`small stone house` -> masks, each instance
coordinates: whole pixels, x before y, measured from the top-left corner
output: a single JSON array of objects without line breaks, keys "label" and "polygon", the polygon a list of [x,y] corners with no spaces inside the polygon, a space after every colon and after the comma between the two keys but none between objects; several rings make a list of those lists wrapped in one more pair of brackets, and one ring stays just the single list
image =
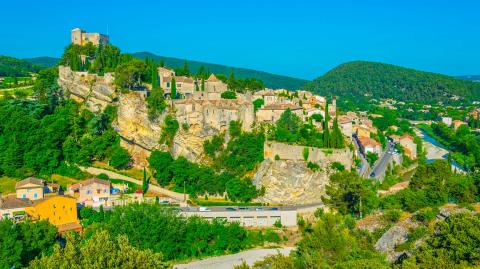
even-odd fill
[{"label": "small stone house", "polygon": [[288,109],[292,110],[290,111],[295,114],[301,118],[303,118],[303,111],[302,107],[293,104],[287,103],[283,103],[285,104],[273,104],[266,106],[265,106],[258,110],[256,114],[256,118],[258,122],[266,122],[275,123],[287,109]]},{"label": "small stone house", "polygon": [[96,208],[102,206],[108,207],[112,205],[111,192],[111,185],[109,181],[93,178],[71,185],[68,189],[67,194],[77,199],[77,203]]},{"label": "small stone house", "polygon": [[371,153],[380,154],[382,150],[381,146],[382,145],[373,139],[368,137],[359,137],[360,147],[361,151],[366,155],[369,153]]},{"label": "small stone house", "polygon": [[25,199],[34,200],[42,199],[44,196],[45,186],[45,182],[42,180],[37,178],[31,177],[30,177],[23,180],[17,182],[15,187],[16,191],[16,197],[19,198]]},{"label": "small stone house", "polygon": [[14,195],[7,195],[9,196],[1,197],[0,200],[0,220],[6,219],[23,220],[23,219],[25,215],[25,207],[29,206],[33,203],[28,199],[24,198],[18,198]]}]

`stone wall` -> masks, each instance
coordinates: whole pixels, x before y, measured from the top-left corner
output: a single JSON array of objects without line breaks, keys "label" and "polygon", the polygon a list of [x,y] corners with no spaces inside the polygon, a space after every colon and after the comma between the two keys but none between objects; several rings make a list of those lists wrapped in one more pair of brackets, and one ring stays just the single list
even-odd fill
[{"label": "stone wall", "polygon": [[353,154],[351,150],[347,148],[343,149],[321,149],[319,148],[291,145],[283,143],[267,141],[264,146],[264,158],[267,159],[274,160],[276,155],[278,155],[281,161],[282,160],[304,161],[303,154],[304,149],[307,148],[309,149],[309,154],[308,161],[320,164],[326,162],[332,163],[334,162],[338,162],[345,166],[345,169],[350,170],[352,166]]}]

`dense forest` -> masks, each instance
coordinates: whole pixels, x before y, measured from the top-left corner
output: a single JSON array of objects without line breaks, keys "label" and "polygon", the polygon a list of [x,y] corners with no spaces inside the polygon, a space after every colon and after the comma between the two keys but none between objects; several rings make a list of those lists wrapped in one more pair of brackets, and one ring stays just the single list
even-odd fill
[{"label": "dense forest", "polygon": [[[130,161],[124,149],[119,146],[119,138],[116,132],[112,129],[110,124],[116,115],[115,107],[109,107],[102,113],[93,113],[83,108],[78,104],[70,100],[64,100],[56,82],[56,71],[48,69],[40,72],[34,86],[34,95],[37,100],[4,99],[0,101],[0,175],[5,175],[20,178],[32,175],[49,175],[53,173],[74,173],[74,166],[67,167],[67,164],[79,164],[86,165],[95,160],[108,160],[113,159],[118,160],[115,165],[119,168],[127,167]],[[115,155],[123,156],[119,161]]]},{"label": "dense forest", "polygon": [[30,73],[35,73],[41,70],[42,67],[33,64],[27,61],[11,57],[5,56],[0,56],[0,77],[23,77],[30,76]]},{"label": "dense forest", "polygon": [[439,74],[424,72],[388,64],[371,62],[357,61],[343,64],[333,69],[322,76],[305,85],[305,89],[309,90],[324,96],[338,96],[342,98],[356,100],[368,100],[374,98],[392,98],[398,101],[428,103],[443,101],[449,97],[455,95],[469,99],[480,98],[480,83],[462,80]]}]

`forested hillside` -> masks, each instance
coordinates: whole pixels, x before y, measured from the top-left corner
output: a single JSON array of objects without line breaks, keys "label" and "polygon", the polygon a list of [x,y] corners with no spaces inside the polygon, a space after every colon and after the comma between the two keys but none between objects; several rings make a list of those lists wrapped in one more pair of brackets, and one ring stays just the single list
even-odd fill
[{"label": "forested hillside", "polygon": [[[211,73],[228,75],[233,71],[236,78],[254,78],[263,81],[265,86],[271,88],[285,88],[294,90],[299,88],[307,82],[307,80],[300,79],[286,76],[278,75],[256,70],[228,66],[195,61],[191,61],[187,60],[190,69],[193,73],[197,73],[202,66]],[[147,52],[140,52],[138,53],[134,53],[133,56],[142,59],[149,58],[158,61],[163,60],[165,65],[172,68],[178,68],[184,66],[185,60],[183,59],[160,56]]]},{"label": "forested hillside", "polygon": [[11,57],[5,56],[0,56],[0,77],[24,77],[29,76],[29,73],[33,72],[37,72],[42,68],[27,61]]},{"label": "forested hillside", "polygon": [[35,65],[45,67],[52,67],[56,65],[59,61],[61,59],[57,58],[51,57],[44,56],[46,57],[42,57],[26,58],[22,60],[24,60]]},{"label": "forested hillside", "polygon": [[366,96],[370,98],[393,98],[400,101],[434,102],[444,100],[450,96],[455,95],[469,99],[475,99],[480,98],[480,84],[439,74],[424,72],[388,64],[371,62],[357,61],[343,64],[333,69],[324,75],[305,85],[305,88],[319,94],[328,96],[333,95],[345,98],[353,98],[357,99]]}]

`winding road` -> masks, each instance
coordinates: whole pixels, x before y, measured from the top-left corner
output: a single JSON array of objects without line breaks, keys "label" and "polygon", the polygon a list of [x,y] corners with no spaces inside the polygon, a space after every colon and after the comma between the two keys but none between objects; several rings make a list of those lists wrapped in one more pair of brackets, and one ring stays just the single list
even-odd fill
[{"label": "winding road", "polygon": [[[142,186],[143,182],[134,178],[123,175],[112,171],[100,168],[92,167],[78,167],[83,171],[93,175],[105,174],[112,178],[123,180]],[[149,189],[160,194],[162,194],[170,197],[181,202],[185,201],[184,200],[184,194],[171,191],[167,189],[160,187],[156,185],[150,184]],[[188,195],[187,193],[186,197],[187,201],[189,199]]]},{"label": "winding road", "polygon": [[186,264],[180,264],[174,265],[173,269],[231,269],[235,267],[233,266],[240,265],[244,261],[251,266],[256,262],[264,259],[266,256],[275,255],[279,253],[284,255],[288,255],[295,248],[291,247],[284,247],[286,248],[270,249],[259,249],[249,250],[234,254],[208,258],[202,260],[196,261],[191,262]]}]

